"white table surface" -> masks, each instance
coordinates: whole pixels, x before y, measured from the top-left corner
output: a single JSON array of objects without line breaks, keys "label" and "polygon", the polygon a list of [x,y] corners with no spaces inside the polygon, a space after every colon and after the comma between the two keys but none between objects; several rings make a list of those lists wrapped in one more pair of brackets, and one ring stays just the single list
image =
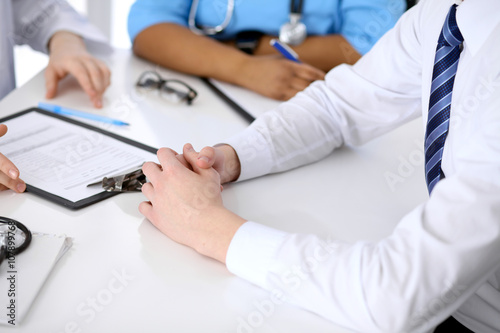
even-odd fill
[{"label": "white table surface", "polygon": [[[122,194],[77,211],[72,211],[29,193],[16,194],[11,191],[0,192],[0,214],[21,221],[34,231],[73,236],[73,247],[55,266],[27,315],[16,327],[0,326],[0,332],[215,332],[289,333],[298,332],[349,332],[308,311],[286,304],[263,309],[261,305],[271,297],[267,292],[229,273],[225,266],[167,238],[138,212],[138,204],[145,199],[141,193]],[[324,237],[331,236],[342,240],[377,239],[387,236],[403,216],[427,197],[424,181],[422,155],[422,122],[418,119],[362,147],[341,149],[322,161],[287,172],[225,186],[223,197],[226,206],[245,218],[291,232],[315,233]],[[130,128],[104,127],[109,130],[155,147],[167,146],[179,151],[185,142],[192,142],[196,149],[219,142],[243,129],[249,124],[209,90],[200,79],[168,71],[136,58],[127,50],[117,50],[108,62],[112,70],[112,85],[107,92],[103,110],[92,109],[86,95],[79,89],[75,80],[68,78],[60,85],[58,97],[50,102],[131,122]],[[192,106],[170,104],[154,94],[140,95],[134,90],[134,83],[143,71],[157,68],[167,78],[181,78],[197,89],[199,96]],[[0,118],[33,106],[44,99],[44,80],[41,72],[27,84],[8,95],[0,104]],[[116,284],[115,275],[124,273],[131,278],[109,299],[110,282]],[[387,181],[388,172],[401,178],[393,185]],[[245,327],[243,322],[253,324]]]}]

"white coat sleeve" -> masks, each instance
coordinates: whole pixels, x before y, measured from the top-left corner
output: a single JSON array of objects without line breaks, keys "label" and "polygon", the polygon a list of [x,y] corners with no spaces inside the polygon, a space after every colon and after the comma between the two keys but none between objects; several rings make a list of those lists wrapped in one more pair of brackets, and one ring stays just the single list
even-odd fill
[{"label": "white coat sleeve", "polygon": [[[226,142],[235,148],[241,161],[241,173],[239,181],[260,176],[268,173],[279,172],[317,161],[329,154],[336,148],[342,145],[360,145],[374,138],[390,131],[419,116],[421,109],[421,62],[422,52],[419,44],[417,28],[418,13],[410,10],[396,26],[393,30],[389,31],[370,51],[353,66],[343,64],[336,67],[326,75],[325,81],[316,81],[303,91],[271,112],[267,112],[258,118],[244,131]],[[414,38],[407,38],[408,30]],[[388,54],[387,50],[398,50]]]},{"label": "white coat sleeve", "polygon": [[[392,333],[429,331],[452,313],[484,283],[500,266],[500,157],[500,96],[496,95],[487,105],[474,133],[466,146],[458,147],[452,152],[456,157],[457,169],[436,185],[430,199],[406,215],[390,236],[377,242],[344,243],[333,240],[326,241],[312,235],[290,234],[251,222],[245,223],[236,233],[229,247],[226,263],[231,272],[277,294],[283,294],[289,301],[354,331]],[[257,120],[246,132],[229,141],[237,151],[242,164],[242,178],[248,178],[295,167],[321,158],[342,144],[360,144],[415,117],[420,104],[421,88],[420,5],[406,13],[393,30],[380,40],[370,52],[353,67],[341,66],[328,73],[325,82],[316,83],[276,111]]]},{"label": "white coat sleeve", "polygon": [[48,42],[55,32],[63,30],[77,34],[83,38],[91,52],[109,52],[110,48],[106,39],[102,33],[85,18],[79,14],[64,0],[44,0],[40,1],[22,0],[15,0],[12,2],[14,18],[14,40],[16,44],[28,44],[35,50],[47,53]]}]

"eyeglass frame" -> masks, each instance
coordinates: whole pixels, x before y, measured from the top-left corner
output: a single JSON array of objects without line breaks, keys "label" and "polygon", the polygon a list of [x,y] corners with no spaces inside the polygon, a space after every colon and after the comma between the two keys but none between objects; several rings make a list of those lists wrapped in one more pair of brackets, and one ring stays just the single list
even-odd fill
[{"label": "eyeglass frame", "polygon": [[[136,83],[136,87],[147,89],[140,84],[143,77],[148,74],[154,74],[158,79],[157,84],[154,88],[161,91],[162,87],[169,82],[175,82],[182,85],[187,88],[189,92],[186,95],[183,99],[185,99],[187,104],[191,106],[192,102],[198,95],[197,91],[183,81],[175,79],[164,79],[158,72],[149,70],[142,73]],[[173,91],[180,92],[170,87],[167,87]]]},{"label": "eyeglass frame", "polygon": [[[6,244],[5,245],[0,243],[0,267],[4,259],[17,255],[24,251],[30,245],[32,238],[32,233],[25,225],[21,223],[16,220],[1,216],[0,217],[0,224],[6,224],[10,226],[13,226],[23,232],[25,236],[24,242],[18,247],[16,247],[12,250],[8,249],[11,247]],[[8,233],[5,237],[8,241]]]}]

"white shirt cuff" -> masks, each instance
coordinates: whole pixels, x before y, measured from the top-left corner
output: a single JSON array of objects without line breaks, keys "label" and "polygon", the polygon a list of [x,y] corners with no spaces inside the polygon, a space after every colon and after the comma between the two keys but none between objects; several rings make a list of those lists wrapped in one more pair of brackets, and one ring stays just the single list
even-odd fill
[{"label": "white shirt cuff", "polygon": [[226,257],[226,266],[230,272],[259,286],[266,288],[266,280],[277,251],[286,238],[286,233],[254,222],[248,221],[240,227],[234,236],[230,244]]},{"label": "white shirt cuff", "polygon": [[273,165],[273,158],[271,152],[263,135],[252,126],[227,140],[225,143],[233,147],[238,155],[241,167],[241,171],[238,180],[239,181],[255,178],[270,173]]}]

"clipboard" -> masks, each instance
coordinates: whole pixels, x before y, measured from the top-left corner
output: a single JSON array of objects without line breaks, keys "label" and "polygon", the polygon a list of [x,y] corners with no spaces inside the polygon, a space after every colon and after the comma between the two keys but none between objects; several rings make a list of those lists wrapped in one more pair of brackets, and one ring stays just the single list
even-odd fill
[{"label": "clipboard", "polygon": [[276,100],[261,95],[253,91],[225,82],[213,79],[202,78],[202,81],[217,95],[222,99],[246,120],[250,123],[254,121],[258,117],[270,110],[273,110],[284,102]]},{"label": "clipboard", "polygon": [[201,78],[204,83],[217,95],[221,98],[231,107],[238,113],[246,120],[250,123],[252,123],[255,119],[255,117],[253,116],[244,109],[231,98],[228,96],[212,83],[209,79],[205,78]]},{"label": "clipboard", "polygon": [[[84,123],[34,107],[29,109],[22,111],[0,119],[0,123],[5,123],[9,126],[8,122],[17,118],[28,115],[32,113],[41,115],[60,120],[66,123],[72,124],[89,131],[88,133],[96,133],[105,137],[117,140],[118,144],[124,143],[125,145],[134,147],[138,149],[155,155],[158,149],[118,135],[97,127]],[[78,200],[72,200],[53,193],[45,189],[34,186],[30,184],[26,180],[26,191],[34,194],[70,209],[75,210],[83,208],[95,203],[119,194],[119,192],[106,192],[108,191],[98,189],[99,192]],[[2,139],[7,139],[8,137],[0,138],[0,144],[2,143]],[[21,168],[21,178],[23,178],[23,171]],[[11,130],[9,127],[9,133]],[[0,147],[0,152],[2,152]]]}]

